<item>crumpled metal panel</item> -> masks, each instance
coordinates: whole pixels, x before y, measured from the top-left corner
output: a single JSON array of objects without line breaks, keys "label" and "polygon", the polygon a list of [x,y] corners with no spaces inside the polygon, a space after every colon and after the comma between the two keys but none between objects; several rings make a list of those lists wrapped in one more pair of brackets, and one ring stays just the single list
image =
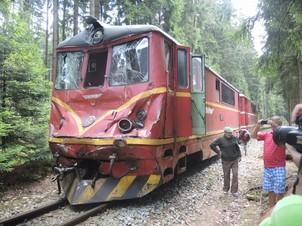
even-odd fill
[{"label": "crumpled metal panel", "polygon": [[[121,137],[125,136],[130,137],[160,137],[163,125],[158,122],[165,116],[161,113],[164,109],[166,98],[166,87],[160,87],[138,92],[138,89],[128,87],[124,90],[124,94],[109,89],[101,93],[102,95],[92,100],[85,100],[85,95],[89,95],[81,91],[74,91],[67,95],[58,94],[52,97],[52,101],[51,116],[49,130],[50,137],[87,137],[94,138]],[[130,133],[122,134],[119,130],[117,125],[120,119],[124,118],[128,118],[132,120],[136,120],[136,114],[140,109],[144,109],[148,113],[145,122],[144,127],[138,129],[134,128]]]},{"label": "crumpled metal panel", "polygon": [[144,176],[139,176],[129,175],[119,178],[107,177],[109,178],[101,178],[96,181],[94,187],[92,187],[92,180],[80,180],[77,178],[75,173],[70,173],[63,178],[62,184],[65,194],[70,204],[73,205],[95,203],[105,202],[113,200],[120,200],[136,198],[141,197],[151,192],[161,184],[161,176],[155,174]]}]

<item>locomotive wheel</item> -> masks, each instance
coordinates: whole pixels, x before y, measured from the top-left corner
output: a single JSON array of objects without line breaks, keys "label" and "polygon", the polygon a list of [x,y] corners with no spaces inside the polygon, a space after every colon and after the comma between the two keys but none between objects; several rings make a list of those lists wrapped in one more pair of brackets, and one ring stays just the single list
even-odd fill
[{"label": "locomotive wheel", "polygon": [[195,153],[190,156],[190,161],[191,161],[198,164],[203,162],[203,153],[201,149],[200,151],[199,151]]},{"label": "locomotive wheel", "polygon": [[174,170],[174,177],[175,177],[179,174],[184,173],[182,172],[186,171],[187,156],[186,158],[186,156],[184,157],[179,159]]}]

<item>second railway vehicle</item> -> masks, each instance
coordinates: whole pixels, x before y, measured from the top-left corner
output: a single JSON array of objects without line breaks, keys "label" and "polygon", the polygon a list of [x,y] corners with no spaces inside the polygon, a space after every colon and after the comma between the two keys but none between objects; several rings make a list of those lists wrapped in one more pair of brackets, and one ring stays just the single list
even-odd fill
[{"label": "second railway vehicle", "polygon": [[50,124],[49,129],[49,146],[56,160],[55,170],[58,175],[58,181],[71,205],[102,202],[142,197],[186,170],[188,156],[193,155],[201,160],[207,159],[214,155],[208,144],[223,133],[223,127],[230,126],[238,130],[240,126],[240,92],[211,68],[205,67],[203,56],[190,54],[190,48],[182,45],[173,38],[155,26],[147,25],[114,26],[102,24],[90,16],[87,20],[90,25],[87,29],[71,38],[60,43],[57,49],[57,59],[52,96]]}]

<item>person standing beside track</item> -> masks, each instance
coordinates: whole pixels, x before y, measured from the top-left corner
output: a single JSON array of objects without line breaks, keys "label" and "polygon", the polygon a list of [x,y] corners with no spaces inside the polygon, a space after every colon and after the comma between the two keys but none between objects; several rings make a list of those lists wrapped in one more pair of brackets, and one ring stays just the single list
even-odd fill
[{"label": "person standing beside track", "polygon": [[[293,146],[286,144],[287,153],[292,157],[293,161],[298,168],[298,172],[297,179],[293,187],[292,194],[284,198],[277,203],[274,208],[267,212],[265,216],[263,221],[258,226],[282,226],[286,225],[291,226],[298,226],[302,225],[302,166],[302,157],[301,153],[296,150]],[[295,121],[296,117],[302,115],[302,104],[297,104],[292,113],[292,121]]]},{"label": "person standing beside track", "polygon": [[[264,141],[264,147],[263,156],[264,162],[263,185],[263,191],[268,192],[269,198],[269,208],[273,207],[276,203],[279,200],[283,197],[285,190],[286,179],[285,160],[285,147],[279,147],[273,140],[273,131],[277,128],[282,125],[281,117],[277,116],[273,116],[270,120],[259,120],[256,125],[252,132],[252,137],[257,139],[259,141]],[[271,124],[272,131],[264,132],[259,132],[261,125],[265,124]]]},{"label": "person standing beside track", "polygon": [[238,197],[238,163],[241,159],[241,152],[239,147],[237,138],[232,135],[233,131],[234,130],[229,127],[225,127],[224,130],[224,136],[221,137],[217,139],[212,143],[210,144],[210,148],[215,152],[217,153],[219,158],[221,157],[222,161],[223,172],[224,178],[224,183],[223,190],[224,194],[228,194],[228,192],[230,188],[230,173],[232,169],[232,177],[231,192],[234,197]]}]

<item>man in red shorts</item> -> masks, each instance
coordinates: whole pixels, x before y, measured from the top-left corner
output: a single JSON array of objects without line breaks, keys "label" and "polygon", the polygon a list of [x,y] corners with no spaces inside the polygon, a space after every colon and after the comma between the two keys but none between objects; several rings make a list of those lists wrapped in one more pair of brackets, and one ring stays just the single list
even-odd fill
[{"label": "man in red shorts", "polygon": [[[256,126],[253,130],[252,137],[257,139],[259,141],[264,141],[264,150],[263,155],[264,163],[263,186],[263,191],[268,192],[269,198],[269,206],[270,208],[274,206],[276,202],[282,198],[285,192],[286,177],[285,162],[285,147],[281,147],[274,143],[273,138],[273,132],[276,128],[282,125],[282,122],[279,116],[274,116],[269,121],[263,120],[259,120]],[[273,131],[264,132],[258,132],[263,124],[270,124]]]}]

